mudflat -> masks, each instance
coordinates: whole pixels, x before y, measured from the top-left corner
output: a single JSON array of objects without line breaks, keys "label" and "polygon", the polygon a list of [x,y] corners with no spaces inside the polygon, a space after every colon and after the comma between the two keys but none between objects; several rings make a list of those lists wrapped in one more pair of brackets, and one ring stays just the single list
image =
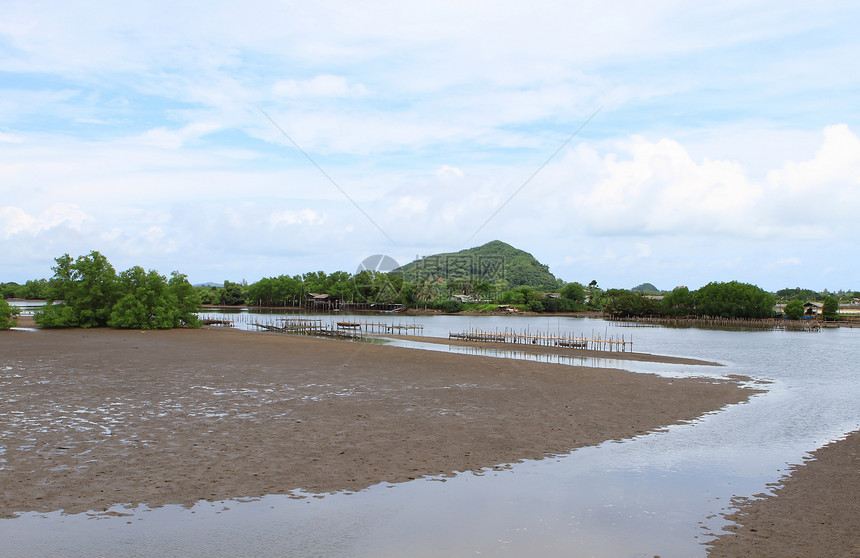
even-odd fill
[{"label": "mudflat", "polygon": [[692,358],[617,350],[615,351],[604,351],[539,345],[491,342],[477,342],[454,339],[408,335],[385,335],[384,337],[424,343],[475,348],[483,350],[508,351],[541,355],[551,354],[586,359],[604,359],[691,365],[710,366],[721,366],[717,363]]},{"label": "mudflat", "polygon": [[805,464],[794,466],[771,495],[758,495],[761,499],[749,500],[739,499],[735,501],[738,511],[726,517],[737,523],[726,528],[731,532],[723,535],[710,544],[709,556],[714,558],[745,556],[796,558],[815,556],[822,557],[860,558],[860,431],[856,431],[843,440],[829,444],[817,450]]},{"label": "mudflat", "polygon": [[294,492],[356,491],[375,484],[503,466],[516,461],[566,453],[575,448],[643,434],[746,399],[754,392],[732,380],[668,379],[648,374],[392,347],[376,344],[218,329],[155,331],[99,330],[0,331],[0,432],[5,453],[0,464],[0,517],[14,516],[16,512],[63,510],[67,513],[106,509],[117,503],[160,505]]}]

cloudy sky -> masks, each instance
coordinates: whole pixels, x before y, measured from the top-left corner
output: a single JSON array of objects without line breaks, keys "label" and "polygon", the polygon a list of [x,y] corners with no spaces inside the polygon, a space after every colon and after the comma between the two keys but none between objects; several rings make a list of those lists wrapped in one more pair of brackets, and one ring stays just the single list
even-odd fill
[{"label": "cloudy sky", "polygon": [[453,251],[500,239],[530,252],[563,280],[629,288],[646,281],[664,289],[737,279],[767,288],[860,289],[860,35],[858,2],[729,1],[704,3],[671,1],[319,2],[51,2],[4,0],[0,22],[0,282],[49,277],[55,256],[100,250],[120,270],[133,266],[186,273],[192,282],[244,280],[316,270],[354,272],[366,256],[383,253],[405,264],[417,255]]}]

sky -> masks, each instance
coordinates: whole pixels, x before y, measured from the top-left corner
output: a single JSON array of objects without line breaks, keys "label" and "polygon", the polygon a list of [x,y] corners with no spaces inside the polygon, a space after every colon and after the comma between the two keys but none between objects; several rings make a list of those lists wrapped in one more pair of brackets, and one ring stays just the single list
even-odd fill
[{"label": "sky", "polygon": [[627,289],[648,281],[661,289],[737,280],[773,291],[789,287],[860,291],[860,71],[860,6],[857,2],[727,1],[707,4],[675,1],[387,2],[315,1],[59,2],[3,0],[0,22],[0,283],[52,276],[54,257],[100,251],[120,271],[136,265],[167,275],[177,269],[194,283],[248,280],[320,270],[355,272],[366,257],[383,253],[404,264],[420,256],[477,246],[498,239],[531,253],[563,280]]}]

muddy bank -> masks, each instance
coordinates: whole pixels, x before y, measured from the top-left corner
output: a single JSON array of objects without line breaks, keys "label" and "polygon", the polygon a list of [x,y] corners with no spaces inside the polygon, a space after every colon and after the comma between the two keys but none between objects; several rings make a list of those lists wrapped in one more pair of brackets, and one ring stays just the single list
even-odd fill
[{"label": "muddy bank", "polygon": [[208,329],[161,331],[76,330],[0,332],[0,386],[4,399],[0,422],[5,454],[0,465],[0,518],[18,512],[64,509],[67,513],[104,509],[116,503],[176,504],[304,490],[312,492],[358,490],[380,482],[397,482],[427,475],[443,475],[567,452],[574,448],[641,434],[746,399],[752,392],[733,383],[699,379],[666,379],[646,374],[405,349],[371,344],[229,330]]},{"label": "muddy bank", "polygon": [[860,557],[860,430],[848,436],[846,440],[833,443],[818,449],[805,464],[792,467],[790,474],[779,486],[773,495],[752,501],[740,499],[735,502],[739,510],[726,518],[739,523],[726,528],[731,532],[721,536],[711,545],[709,556],[715,558],[745,556],[778,557],[830,557],[853,558]]},{"label": "muddy bank", "polygon": [[488,342],[476,342],[454,339],[409,335],[383,335],[382,337],[411,341],[455,346],[472,347],[489,350],[514,351],[535,354],[555,354],[581,358],[591,358],[648,362],[691,365],[718,366],[722,365],[713,362],[689,358],[625,351],[602,351],[524,344]]}]

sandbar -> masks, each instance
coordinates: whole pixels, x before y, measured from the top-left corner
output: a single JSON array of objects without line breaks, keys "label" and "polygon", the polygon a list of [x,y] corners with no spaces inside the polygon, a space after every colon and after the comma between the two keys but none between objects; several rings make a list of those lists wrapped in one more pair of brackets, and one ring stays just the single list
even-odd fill
[{"label": "sandbar", "polygon": [[722,366],[718,363],[686,357],[681,357],[619,350],[607,351],[538,345],[495,342],[476,342],[464,340],[435,337],[408,335],[382,335],[383,338],[390,338],[416,342],[465,347],[473,347],[484,350],[514,351],[535,354],[554,354],[578,358],[590,358],[675,364],[708,366]]}]

